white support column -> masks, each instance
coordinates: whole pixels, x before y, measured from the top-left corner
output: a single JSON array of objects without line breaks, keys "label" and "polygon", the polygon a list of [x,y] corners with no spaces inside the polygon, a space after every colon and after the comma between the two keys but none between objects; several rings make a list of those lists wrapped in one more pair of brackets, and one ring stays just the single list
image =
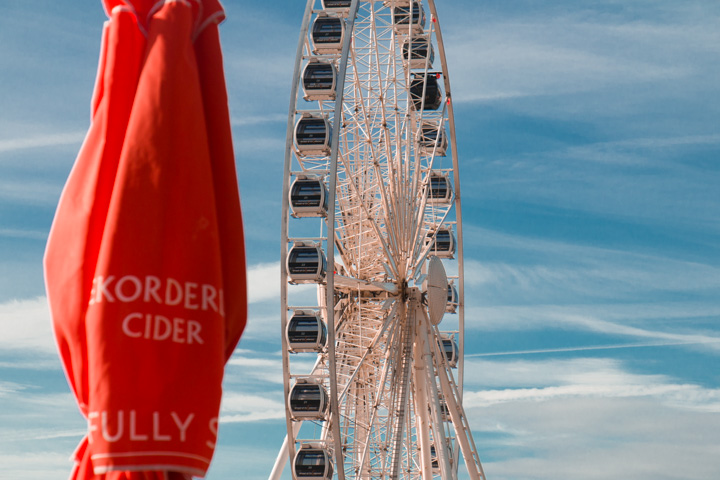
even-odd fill
[{"label": "white support column", "polygon": [[459,392],[450,381],[447,371],[443,368],[439,368],[438,373],[442,390],[456,434],[456,438],[459,443],[468,472],[472,480],[485,480],[485,477],[476,448],[472,439],[469,426],[466,422],[466,417],[461,404],[458,400]]},{"label": "white support column", "polygon": [[[433,403],[431,411],[433,418],[433,434],[435,442],[435,450],[438,457],[438,461],[441,471],[442,478],[448,480],[452,480],[452,468],[450,462],[450,452],[444,436],[443,423],[440,411],[438,390],[435,380],[435,367],[431,350],[431,341],[428,333],[429,325],[429,320],[425,318],[421,329],[420,327],[420,334],[423,338],[424,348],[424,356],[425,368],[427,372],[433,374],[426,377],[426,382],[430,389],[430,398]],[[421,313],[425,317],[425,312]],[[442,444],[437,444],[439,440]]]},{"label": "white support column", "polygon": [[289,462],[288,441],[288,436],[286,435],[283,443],[279,452],[272,470],[267,480],[280,480],[282,474],[285,466]]},{"label": "white support column", "polygon": [[[413,384],[415,387],[415,410],[417,418],[417,429],[419,440],[422,480],[432,480],[431,443],[429,432],[431,427],[428,409],[429,404],[427,396],[426,383],[428,377],[428,373],[424,359],[426,350],[425,339],[424,335],[416,335],[415,344],[413,352],[414,360],[414,377]],[[416,300],[411,306],[413,312],[411,322],[415,323],[418,331],[425,330],[424,317]]]}]

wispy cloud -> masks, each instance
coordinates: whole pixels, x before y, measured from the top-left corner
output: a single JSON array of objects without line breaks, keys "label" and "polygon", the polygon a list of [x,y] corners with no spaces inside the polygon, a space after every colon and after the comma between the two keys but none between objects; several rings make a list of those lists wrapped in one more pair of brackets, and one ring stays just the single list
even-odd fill
[{"label": "wispy cloud", "polygon": [[280,267],[279,263],[267,263],[250,266],[248,269],[248,299],[249,303],[261,302],[266,300],[279,298],[280,290]]},{"label": "wispy cloud", "polygon": [[[284,129],[277,129],[278,136],[255,136],[243,135],[235,138],[234,145],[237,152],[242,152],[243,155],[253,155],[256,160],[259,154],[267,155],[268,152],[283,152],[285,146]],[[277,159],[281,159],[280,154]]]},{"label": "wispy cloud", "polygon": [[48,233],[45,231],[37,231],[16,229],[0,228],[0,237],[15,238],[37,240],[46,240]]},{"label": "wispy cloud", "polygon": [[[652,397],[666,405],[698,411],[720,412],[720,389],[706,387],[685,382],[678,382],[667,375],[630,373],[622,361],[606,358],[584,358],[537,360],[490,360],[469,358],[467,368],[465,405],[470,408],[506,402],[537,402],[552,401],[561,397],[611,398]],[[477,385],[482,385],[487,389],[477,390]],[[489,388],[496,386],[504,386],[505,388]]]},{"label": "wispy cloud", "polygon": [[[515,306],[472,308],[466,313],[473,321],[466,324],[469,331],[474,330],[516,332],[541,331],[551,329],[561,330],[566,333],[571,332],[583,332],[615,337],[626,337],[632,342],[644,342],[636,347],[646,346],[678,345],[716,355],[720,352],[720,336],[701,329],[694,331],[691,326],[683,326],[681,322],[670,326],[651,328],[659,319],[667,318],[659,305],[655,312],[656,317],[643,311],[642,305],[637,305],[632,308],[622,307],[585,305],[535,305],[533,306]],[[684,305],[681,310],[668,313],[686,321],[699,313],[694,305]],[[614,317],[618,320],[610,321],[606,317]],[[589,347],[577,347],[577,352],[583,349]],[[684,331],[678,331],[682,325]],[[470,354],[487,352],[469,352]],[[569,347],[568,351],[576,349]]]},{"label": "wispy cloud", "polygon": [[[566,223],[581,228],[580,217],[590,214],[595,222],[605,222],[617,236],[629,223],[647,235],[654,233],[673,238],[686,238],[690,241],[707,242],[702,232],[720,234],[719,209],[716,185],[720,177],[717,166],[712,160],[720,150],[720,134],[686,135],[681,131],[679,135],[669,135],[662,137],[636,137],[619,141],[594,141],[575,145],[553,141],[561,138],[545,140],[553,144],[517,154],[507,153],[494,160],[482,159],[483,153],[478,154],[477,176],[468,176],[463,188],[477,201],[503,202],[516,205],[521,202],[562,215]],[[686,120],[679,118],[675,122],[686,126]],[[651,114],[648,122],[655,121]]]},{"label": "wispy cloud", "polygon": [[13,382],[0,381],[0,396],[4,396],[17,393],[26,389],[27,387],[21,384]]},{"label": "wispy cloud", "polygon": [[[501,16],[480,12],[475,16],[457,13],[451,20],[452,28],[445,41],[451,66],[457,89],[456,101],[479,101],[497,98],[546,95],[562,95],[597,90],[608,90],[633,84],[646,84],[650,82],[676,82],[677,89],[684,88],[678,79],[695,77],[700,83],[704,79],[699,75],[697,59],[715,57],[720,39],[714,17],[705,15],[698,8],[672,12],[672,21],[668,21],[665,5],[659,4],[643,10],[645,19],[639,22],[630,11],[627,16],[594,14],[576,9],[571,13],[552,10],[504,11]],[[572,105],[556,104],[553,109],[572,108]],[[654,12],[659,16],[654,19],[649,18]],[[502,8],[489,6],[490,11]],[[715,67],[707,65],[707,70],[712,71]]]},{"label": "wispy cloud", "polygon": [[[80,145],[85,136],[86,132],[66,132],[20,138],[6,139],[0,139],[0,154],[21,150],[37,148],[53,147],[65,145]],[[0,155],[0,164],[3,160],[3,156]]]},{"label": "wispy cloud", "polygon": [[245,126],[249,125],[253,126],[266,123],[282,123],[287,122],[287,115],[280,113],[271,113],[266,115],[262,115],[235,117],[231,118],[231,124],[234,126]]},{"label": "wispy cloud", "polygon": [[633,348],[653,348],[673,346],[698,345],[720,343],[720,338],[713,340],[709,340],[702,342],[686,342],[644,343],[627,344],[605,345],[585,346],[541,349],[523,350],[482,353],[476,353],[466,354],[464,358],[473,357],[484,357],[525,355],[555,353],[580,352],[586,352],[602,350],[611,350]]},{"label": "wispy cloud", "polygon": [[[251,304],[264,302],[270,300],[278,301],[280,297],[280,266],[277,262],[252,265],[248,267],[248,299]],[[305,297],[312,297],[317,290],[317,285],[311,284],[301,284],[293,287],[293,293]]]},{"label": "wispy cloud", "polygon": [[[40,371],[45,370],[61,370],[61,363],[59,358],[54,356],[49,355],[45,358],[37,358],[36,354],[34,357],[30,358],[12,357],[11,360],[0,361],[0,369],[23,370],[36,370]],[[32,352],[22,352],[26,354],[30,353],[32,357]]]},{"label": "wispy cloud", "polygon": [[[715,477],[720,470],[720,461],[717,456],[716,432],[719,426],[717,416],[666,407],[646,397],[633,397],[596,401],[583,398],[564,398],[549,402],[528,402],[521,404],[501,404],[474,411],[491,417],[487,436],[480,434],[476,439],[480,446],[481,457],[490,460],[484,464],[488,478],[501,480],[554,478],[561,480],[582,479],[599,480],[611,477],[631,478],[637,480],[671,479],[679,470],[684,480],[704,480]],[[514,452],[510,457],[499,452]]]},{"label": "wispy cloud", "polygon": [[[680,148],[710,146],[720,146],[720,134],[708,134],[704,135],[683,135],[668,137],[641,137],[629,139],[591,143],[579,146],[568,146],[562,150],[545,153],[546,157],[563,158],[573,161],[588,162],[595,162],[607,164],[658,166],[671,167],[666,163],[660,160],[668,158],[668,153]],[[675,165],[675,169],[684,167]]]},{"label": "wispy cloud", "polygon": [[[72,465],[69,458],[75,446],[84,435],[85,423],[66,385],[62,392],[52,390],[50,385],[34,375],[26,375],[20,383],[0,382],[0,411],[2,411],[2,436],[0,436],[0,463],[3,469],[2,478],[30,480],[38,478],[55,479],[67,478]],[[4,395],[2,389],[9,386]],[[63,373],[58,373],[60,380]]]},{"label": "wispy cloud", "polygon": [[700,411],[720,413],[720,390],[707,390],[695,385],[652,384],[648,385],[602,384],[598,385],[574,385],[540,388],[526,388],[507,390],[491,390],[480,392],[466,392],[465,397],[466,406],[470,408],[475,407],[486,407],[493,404],[505,402],[546,401],[553,401],[563,397],[591,397],[614,398],[649,397],[662,397],[666,403]]},{"label": "wispy cloud", "polygon": [[23,300],[15,300],[0,304],[0,333],[0,350],[20,352],[25,351],[32,351],[47,354],[56,354],[56,349],[50,319],[49,308],[45,297]]},{"label": "wispy cloud", "polygon": [[[532,263],[511,264],[466,260],[466,326],[467,330],[506,331],[541,331],[549,328],[627,338],[629,342],[648,344],[677,344],[711,353],[720,352],[719,336],[708,330],[704,320],[720,316],[720,309],[712,292],[720,288],[720,272],[715,265],[681,260],[645,253],[611,249],[502,233],[470,226],[466,238],[475,248],[496,248],[513,249],[532,259]],[[693,294],[694,300],[668,298],[689,294]],[[697,319],[698,326],[694,326],[693,319]],[[665,292],[659,299],[658,292]]]},{"label": "wispy cloud", "polygon": [[[648,480],[663,477],[664,472],[672,470],[678,455],[694,465],[683,473],[683,478],[702,480],[720,471],[720,464],[716,459],[716,432],[720,425],[720,389],[677,380],[667,375],[631,373],[623,362],[607,358],[575,358],[571,359],[498,360],[470,359],[466,375],[465,408],[472,425],[488,477],[506,480],[518,478],[549,478],[543,472],[552,472],[552,478],[569,479],[578,478],[601,479],[615,469],[634,479]],[[606,458],[614,458],[608,466]]]},{"label": "wispy cloud", "polygon": [[62,185],[52,181],[32,180],[15,181],[13,180],[0,180],[0,200],[10,204],[17,203],[27,205],[36,205],[45,206],[51,208],[56,204],[61,192]]},{"label": "wispy cloud", "polygon": [[233,383],[242,383],[244,379],[260,380],[275,385],[283,385],[282,365],[281,358],[277,355],[266,354],[264,355],[255,354],[255,358],[236,354],[227,363],[228,368],[227,373],[233,381]]},{"label": "wispy cloud", "polygon": [[285,418],[285,408],[282,399],[282,389],[279,390],[280,395],[274,395],[279,398],[269,398],[268,395],[250,395],[238,393],[227,393],[223,396],[220,420],[222,423],[251,422],[281,419]]},{"label": "wispy cloud", "polygon": [[[236,386],[251,381],[260,381],[265,384],[269,382],[274,385],[283,385],[282,359],[280,352],[271,353],[258,351],[242,353],[236,351],[228,362],[226,371],[229,384]],[[310,374],[317,358],[313,356],[291,355],[292,371],[296,374]]]},{"label": "wispy cloud", "polygon": [[581,244],[566,240],[557,240],[505,233],[466,225],[465,244],[473,249],[517,251],[527,258],[525,262],[510,263],[495,261],[466,260],[465,284],[483,298],[492,298],[492,304],[512,303],[517,304],[539,302],[585,303],[600,300],[640,303],[650,292],[692,292],[712,298],[711,292],[720,287],[720,269],[712,261],[686,260],[654,253]]},{"label": "wispy cloud", "polygon": [[0,454],[0,462],[3,466],[4,474],[11,475],[5,478],[28,480],[41,478],[48,479],[59,479],[68,477],[72,466],[69,460],[69,453],[65,452],[51,451],[47,450],[42,452],[25,452],[13,454],[7,453]]}]

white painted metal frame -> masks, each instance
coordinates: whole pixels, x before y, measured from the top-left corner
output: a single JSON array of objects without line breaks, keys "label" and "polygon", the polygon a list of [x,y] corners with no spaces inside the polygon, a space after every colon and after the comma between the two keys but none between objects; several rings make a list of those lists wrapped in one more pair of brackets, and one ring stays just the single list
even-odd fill
[{"label": "white painted metal frame", "polygon": [[[392,7],[410,3],[406,0],[352,1],[349,10],[323,12],[345,21],[345,39],[340,53],[314,55],[307,29],[322,9],[321,1],[307,0],[296,57],[287,127],[281,239],[281,329],[287,436],[270,477],[278,480],[287,461],[293,458],[300,443],[324,444],[334,462],[336,479],[402,478],[407,479],[456,478],[461,452],[471,479],[485,479],[462,405],[464,334],[464,297],[462,231],[458,162],[451,92],[441,33],[433,0],[422,1],[428,20],[421,32],[415,25],[399,28],[392,23]],[[456,229],[456,259],[444,259],[458,292],[457,314],[446,320],[458,339],[458,369],[451,369],[437,341],[442,332],[429,322],[423,284],[428,256],[432,254],[426,236],[443,225]],[[305,288],[288,284],[286,262],[289,245],[298,240],[322,243],[328,263],[328,275],[318,287],[318,304],[309,306]],[[310,369],[307,360],[312,353],[291,354],[285,333],[291,311],[298,309],[321,310],[327,325],[328,343]],[[329,197],[327,217],[293,219],[290,215],[289,192],[293,178],[300,174],[311,174],[327,180]],[[323,421],[295,421],[290,414],[289,392],[296,379],[310,377],[324,385],[330,395],[330,415]],[[293,131],[298,117],[307,113],[325,116],[333,126],[330,152],[295,153]],[[333,62],[338,74],[334,99],[303,100],[301,71],[311,57]],[[444,101],[438,110],[414,109],[408,88],[413,73],[442,76]],[[418,36],[430,39],[442,68],[403,61],[402,43]],[[450,165],[433,149],[418,145],[417,130],[426,121],[447,130]],[[453,184],[453,203],[427,202],[431,171],[446,171]],[[444,415],[440,403],[447,405],[449,415]]]}]

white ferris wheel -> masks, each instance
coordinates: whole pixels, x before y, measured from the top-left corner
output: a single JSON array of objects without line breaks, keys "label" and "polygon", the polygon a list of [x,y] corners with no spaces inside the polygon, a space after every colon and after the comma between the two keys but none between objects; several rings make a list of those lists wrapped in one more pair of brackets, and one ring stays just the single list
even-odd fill
[{"label": "white ferris wheel", "polygon": [[307,0],[297,52],[287,128],[282,223],[281,304],[283,367],[287,436],[269,478],[279,479],[288,460],[294,479],[457,479],[461,455],[470,479],[486,480],[462,404],[464,325],[462,230],[458,164],[451,92],[440,27],[433,0]]}]

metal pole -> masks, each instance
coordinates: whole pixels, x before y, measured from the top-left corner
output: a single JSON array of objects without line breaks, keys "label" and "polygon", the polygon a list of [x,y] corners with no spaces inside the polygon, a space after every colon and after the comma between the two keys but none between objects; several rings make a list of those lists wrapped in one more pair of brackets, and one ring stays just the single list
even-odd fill
[{"label": "metal pole", "polygon": [[282,474],[285,466],[289,460],[288,453],[288,436],[286,435],[271,472],[267,480],[280,480]]}]

